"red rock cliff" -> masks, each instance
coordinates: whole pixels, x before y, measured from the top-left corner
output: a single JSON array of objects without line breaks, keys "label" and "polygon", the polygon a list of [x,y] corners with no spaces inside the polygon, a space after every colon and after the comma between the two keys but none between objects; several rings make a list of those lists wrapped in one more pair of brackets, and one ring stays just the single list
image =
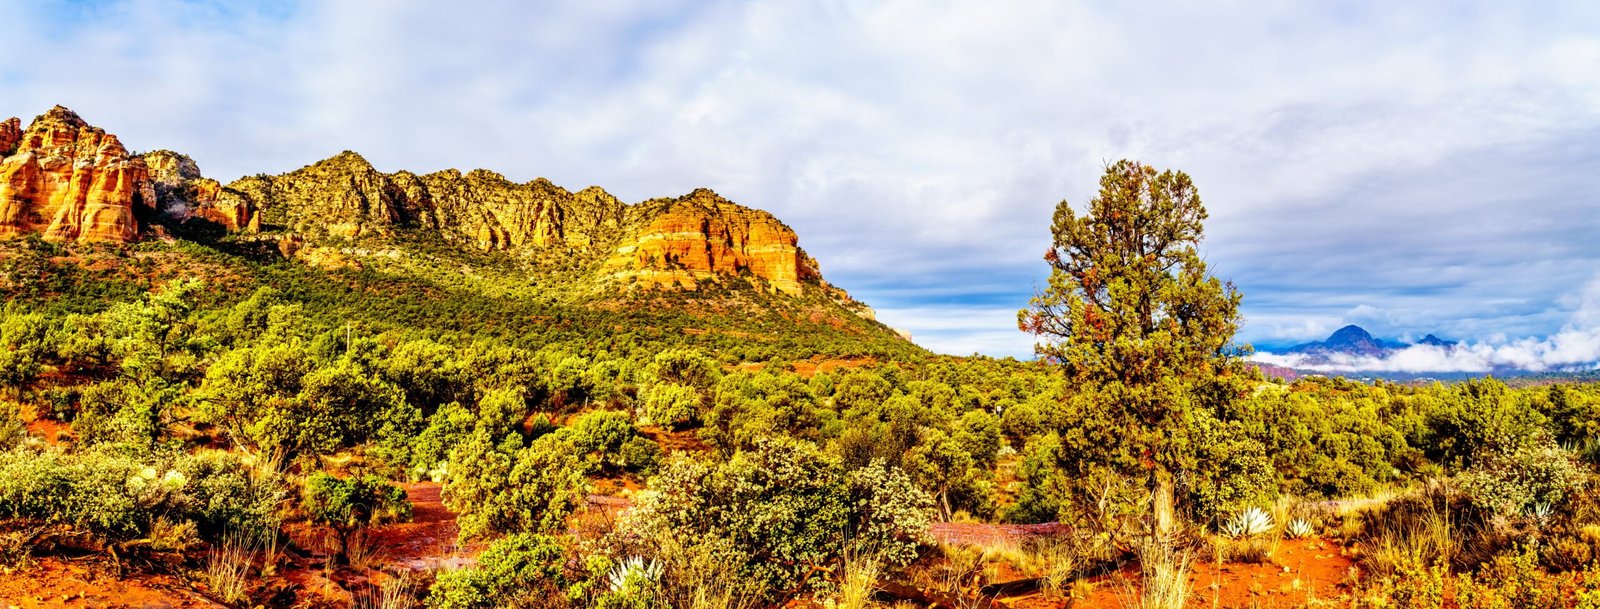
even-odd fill
[{"label": "red rock cliff", "polygon": [[793,231],[769,213],[737,205],[706,189],[700,189],[677,199],[645,202],[629,213],[638,213],[639,221],[624,238],[605,265],[613,277],[650,285],[672,285],[693,290],[699,282],[723,275],[747,274],[763,279],[774,289],[793,295],[802,291],[802,282],[819,278],[815,262],[797,246],[798,238]]},{"label": "red rock cliff", "polygon": [[89,125],[73,112],[57,105],[18,134],[16,118],[0,125],[0,234],[9,236],[38,233],[51,240],[126,242],[136,238],[135,205],[154,207],[155,195],[142,158],[131,156],[115,136]]}]

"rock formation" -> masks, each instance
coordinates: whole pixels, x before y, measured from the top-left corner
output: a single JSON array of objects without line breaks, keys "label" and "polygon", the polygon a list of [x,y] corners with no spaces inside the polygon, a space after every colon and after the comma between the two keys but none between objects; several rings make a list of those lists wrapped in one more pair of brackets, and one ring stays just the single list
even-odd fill
[{"label": "rock formation", "polygon": [[798,247],[795,233],[771,214],[732,203],[709,190],[629,206],[597,186],[572,193],[542,178],[519,184],[488,170],[448,170],[424,175],[380,172],[358,154],[347,151],[284,175],[246,177],[225,186],[202,175],[193,158],[168,150],[133,156],[116,139],[59,105],[33,121],[24,131],[16,118],[0,122],[0,236],[36,233],[55,240],[127,242],[138,238],[137,216],[167,226],[238,232],[270,232],[285,256],[306,260],[319,251],[325,266],[360,266],[354,258],[370,239],[385,240],[407,234],[432,234],[447,242],[484,251],[511,251],[594,273],[607,281],[643,287],[689,289],[741,275],[780,292],[799,295],[808,284],[818,286],[825,297],[850,304],[847,294],[822,282],[816,263]]},{"label": "rock formation", "polygon": [[651,285],[672,285],[693,290],[699,282],[720,276],[746,273],[765,280],[776,290],[793,294],[800,292],[803,281],[820,279],[815,262],[798,247],[796,234],[769,213],[740,206],[726,200],[709,190],[700,189],[678,199],[649,201],[635,208],[640,221],[623,239],[604,265],[614,277]]},{"label": "rock formation", "polygon": [[285,175],[248,177],[223,187],[219,201],[234,201],[238,209],[259,209],[268,227],[286,229],[311,241],[392,236],[403,230],[434,231],[446,241],[486,251],[500,250],[562,252],[584,261],[599,261],[605,277],[650,288],[673,286],[687,290],[726,275],[744,274],[763,280],[774,289],[795,295],[806,282],[821,283],[815,262],[798,247],[795,232],[768,213],[736,205],[706,189],[675,199],[657,199],[630,207],[597,186],[572,193],[542,178],[518,184],[499,174],[482,169],[464,173],[448,170],[419,176],[408,172],[382,173],[357,154],[348,151]]},{"label": "rock formation", "polygon": [[0,122],[0,160],[12,154],[20,142],[23,134],[21,127],[20,119],[13,117]]},{"label": "rock formation", "polygon": [[259,216],[252,205],[242,197],[224,192],[221,184],[215,180],[203,177],[196,162],[186,155],[166,150],[161,150],[143,154],[157,196],[159,217],[169,222],[186,223],[197,220],[213,223],[230,232],[253,232],[259,230]]},{"label": "rock formation", "polygon": [[155,194],[143,159],[130,155],[116,137],[89,125],[69,109],[57,106],[34,120],[25,131],[18,131],[20,121],[12,119],[0,124],[0,172],[0,235],[13,236],[39,232],[45,239],[87,242],[129,242],[137,236],[136,207],[154,208]]}]

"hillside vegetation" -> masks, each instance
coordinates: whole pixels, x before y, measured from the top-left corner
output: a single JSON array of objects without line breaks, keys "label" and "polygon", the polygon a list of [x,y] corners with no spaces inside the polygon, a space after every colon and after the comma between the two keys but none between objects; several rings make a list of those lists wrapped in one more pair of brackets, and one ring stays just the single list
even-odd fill
[{"label": "hillside vegetation", "polygon": [[[904,340],[818,276],[809,257],[784,249],[795,283],[735,237],[764,224],[701,193],[622,210],[610,237],[560,230],[558,242],[462,241],[416,209],[444,210],[435,181],[469,176],[335,178],[322,186],[377,189],[359,197],[319,194],[307,177],[259,177],[228,189],[265,215],[250,231],[165,219],[151,222],[176,237],[99,245],[21,237],[0,243],[0,392],[0,566],[22,575],[60,557],[90,557],[120,576],[179,575],[214,602],[240,607],[772,607],[798,602],[860,607],[891,602],[973,607],[1003,596],[1051,606],[1104,602],[1178,608],[1188,603],[1316,605],[1538,607],[1600,606],[1600,384],[1511,388],[1493,379],[1421,386],[1309,378],[1286,384],[1244,366],[1234,339],[1241,293],[1208,274],[1195,249],[1206,213],[1186,176],[1125,162],[1112,166],[1087,211],[1057,210],[1050,287],[1021,318],[1048,357],[1035,362],[931,355]],[[1223,600],[1218,589],[1192,589],[1194,577],[1227,564],[1304,568],[1280,555],[1310,545],[1354,563],[1329,598],[1289,584]],[[381,533],[422,513],[407,490],[440,487],[458,542],[421,567],[384,560]],[[685,249],[617,262],[676,231],[653,224],[679,205],[696,209],[723,251]],[[392,218],[367,207],[308,212],[331,195],[339,201],[410,201]],[[430,203],[394,193],[404,178],[425,182]],[[1028,533],[969,539],[947,533],[959,527]]]}]

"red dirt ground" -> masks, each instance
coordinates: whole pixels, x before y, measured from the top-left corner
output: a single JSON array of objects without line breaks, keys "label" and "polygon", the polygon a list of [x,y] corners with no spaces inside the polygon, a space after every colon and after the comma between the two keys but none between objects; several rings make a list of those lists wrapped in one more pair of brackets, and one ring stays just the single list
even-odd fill
[{"label": "red dirt ground", "polygon": [[448,564],[458,565],[468,560],[461,556],[472,552],[458,552],[456,516],[443,506],[440,495],[441,485],[432,481],[402,485],[413,505],[413,518],[411,522],[385,525],[373,528],[371,539],[377,543],[387,557],[389,563],[416,571],[432,570]]},{"label": "red dirt ground", "polygon": [[[1200,607],[1241,608],[1302,607],[1321,601],[1337,605],[1355,568],[1353,560],[1344,554],[1337,544],[1313,539],[1282,541],[1268,561],[1259,564],[1225,563],[1219,567],[1210,561],[1198,561],[1192,565],[1189,581],[1191,593],[1190,605]],[[1138,566],[1132,566],[1118,573],[1094,579],[1078,589],[1087,593],[1070,603],[1065,599],[1037,595],[1008,599],[1006,604],[1019,609],[1057,609],[1066,606],[1104,608],[1120,608],[1136,606],[1134,597],[1138,592]],[[1212,585],[1218,578],[1221,586]]]},{"label": "red dirt ground", "polygon": [[0,575],[0,609],[85,608],[124,609],[180,609],[187,608],[222,609],[222,605],[215,604],[189,588],[188,583],[174,576],[144,574],[119,579],[107,564],[99,560],[65,560],[47,557],[37,560],[25,571]]}]

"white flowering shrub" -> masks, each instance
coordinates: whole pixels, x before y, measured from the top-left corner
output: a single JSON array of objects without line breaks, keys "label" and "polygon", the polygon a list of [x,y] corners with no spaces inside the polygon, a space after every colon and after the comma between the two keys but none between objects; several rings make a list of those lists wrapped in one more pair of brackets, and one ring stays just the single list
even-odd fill
[{"label": "white flowering shrub", "polygon": [[1512,444],[1485,451],[1479,455],[1472,467],[1458,477],[1458,485],[1474,505],[1488,510],[1501,517],[1513,518],[1528,512],[1535,506],[1544,506],[1546,514],[1582,488],[1587,478],[1586,470],[1571,453],[1555,446],[1550,442]]}]

